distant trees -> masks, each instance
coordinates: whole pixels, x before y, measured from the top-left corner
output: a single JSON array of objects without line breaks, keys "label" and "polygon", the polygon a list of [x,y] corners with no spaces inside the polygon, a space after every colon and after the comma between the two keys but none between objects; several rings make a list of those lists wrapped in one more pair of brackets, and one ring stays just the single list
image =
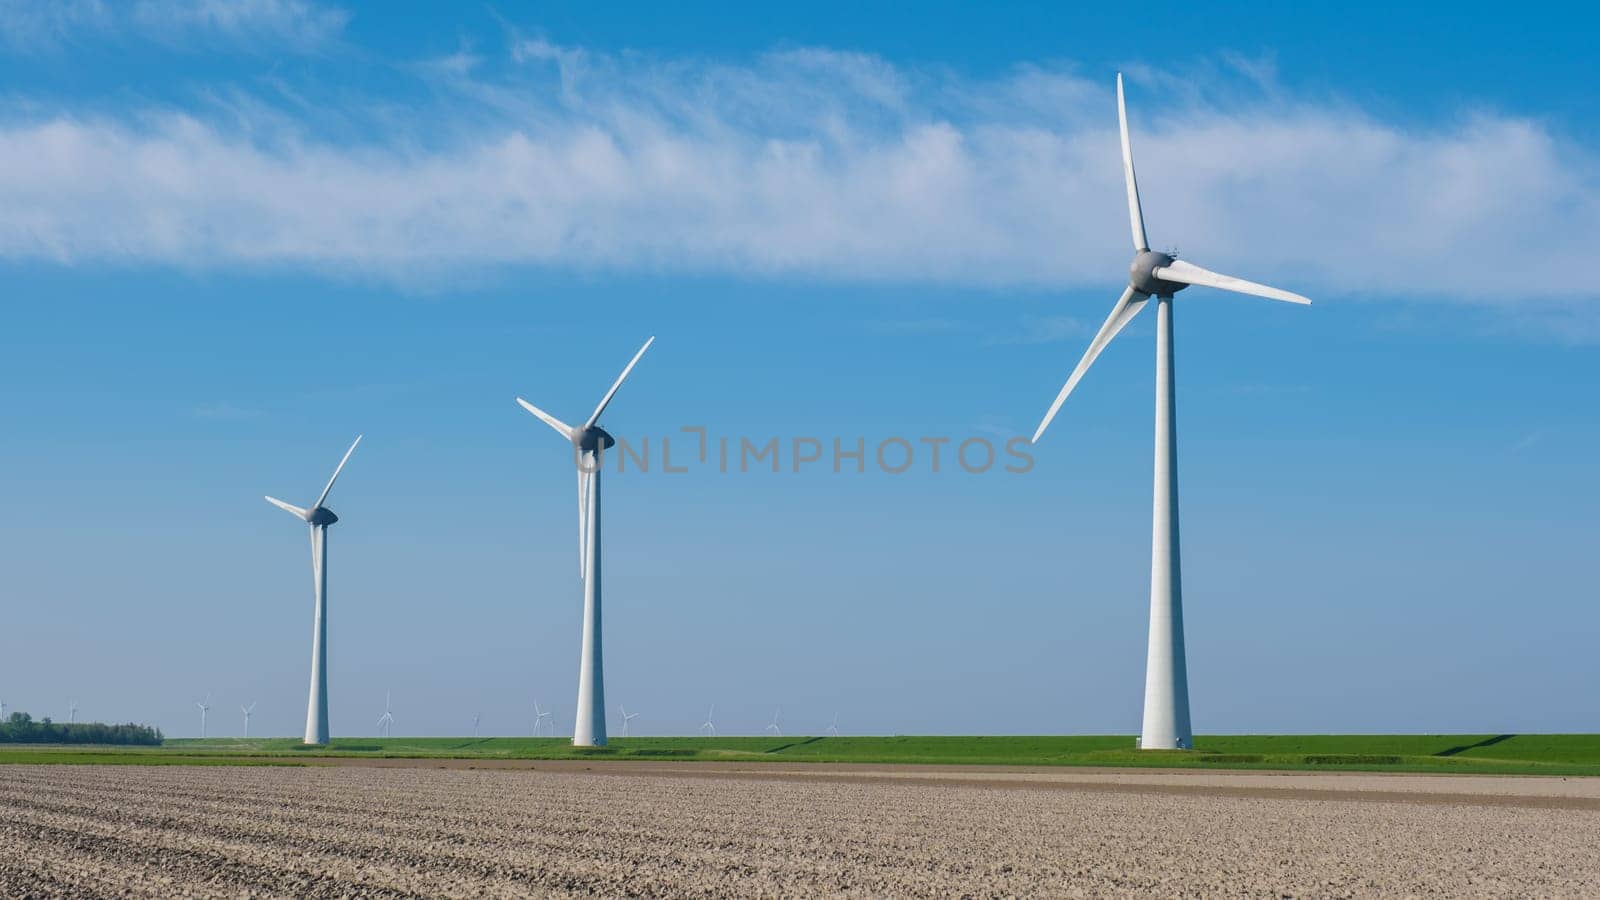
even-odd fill
[{"label": "distant trees", "polygon": [[0,722],[0,743],[104,744],[143,745],[160,745],[164,739],[161,731],[151,726],[130,723],[113,725],[101,723],[55,723],[48,716],[35,722],[29,713],[13,712],[8,718]]}]

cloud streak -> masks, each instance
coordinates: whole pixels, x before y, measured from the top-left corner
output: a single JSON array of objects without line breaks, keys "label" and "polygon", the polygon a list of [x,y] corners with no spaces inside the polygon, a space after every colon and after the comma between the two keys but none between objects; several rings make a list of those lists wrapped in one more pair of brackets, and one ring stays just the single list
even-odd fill
[{"label": "cloud streak", "polygon": [[[335,130],[260,96],[222,116],[169,108],[107,114],[19,107],[0,122],[0,258],[194,267],[287,266],[396,278],[504,265],[810,277],[851,281],[1003,286],[1115,285],[1129,257],[1110,81],[1028,66],[988,81],[895,66],[875,57],[813,49],[774,53],[746,65],[606,54],[523,40],[501,61],[464,55],[411,68],[421,99],[377,97],[353,105]],[[1573,305],[1598,293],[1560,261],[1586,258],[1590,236],[1600,233],[1600,157],[1535,120],[1486,112],[1423,127],[1383,121],[1354,107],[1286,100],[1280,90],[1222,108],[1157,90],[1157,74],[1129,84],[1134,140],[1151,239],[1214,268],[1322,294],[1373,294],[1499,305]]]},{"label": "cloud streak", "polygon": [[195,39],[220,38],[236,44],[270,44],[275,48],[308,51],[323,45],[342,31],[350,16],[343,10],[303,0],[134,0],[130,2],[109,2],[105,0],[0,0],[0,37],[13,47],[27,52],[51,49],[86,38],[115,39],[134,36],[177,47]]}]

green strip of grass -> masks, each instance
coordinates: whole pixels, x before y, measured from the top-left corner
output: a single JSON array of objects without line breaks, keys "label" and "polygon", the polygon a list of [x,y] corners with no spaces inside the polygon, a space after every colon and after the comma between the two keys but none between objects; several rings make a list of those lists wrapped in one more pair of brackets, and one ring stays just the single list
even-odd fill
[{"label": "green strip of grass", "polygon": [[326,747],[306,747],[295,739],[174,739],[159,747],[0,746],[0,763],[255,764],[310,764],[327,757],[717,761],[1149,767],[1500,774],[1600,775],[1600,735],[1481,735],[1269,735],[1197,737],[1195,751],[1137,751],[1128,736],[917,736],[895,737],[650,737],[615,739],[604,749],[575,748],[563,738],[353,738],[336,740]]}]

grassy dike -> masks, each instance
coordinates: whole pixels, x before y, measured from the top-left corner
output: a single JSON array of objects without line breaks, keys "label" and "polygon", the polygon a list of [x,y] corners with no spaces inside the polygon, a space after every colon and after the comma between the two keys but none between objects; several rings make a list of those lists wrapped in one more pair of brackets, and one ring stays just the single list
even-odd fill
[{"label": "grassy dike", "polygon": [[1600,735],[1479,735],[1282,735],[1197,737],[1195,751],[1138,752],[1128,736],[734,737],[644,737],[613,740],[605,749],[578,749],[563,738],[343,738],[319,748],[306,748],[296,739],[169,739],[160,747],[0,745],[0,763],[279,765],[312,764],[326,757],[500,759],[597,759],[801,763],[941,764],[1140,767],[1600,776]]}]

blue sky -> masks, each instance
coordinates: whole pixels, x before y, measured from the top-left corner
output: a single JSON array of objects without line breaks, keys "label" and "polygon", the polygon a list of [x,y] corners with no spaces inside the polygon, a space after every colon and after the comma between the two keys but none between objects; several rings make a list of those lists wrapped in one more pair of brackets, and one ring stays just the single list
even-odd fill
[{"label": "blue sky", "polygon": [[[274,1],[7,2],[0,5],[0,462],[11,512],[0,526],[0,701],[42,715],[150,721],[179,736],[198,730],[194,700],[214,694],[213,731],[236,732],[238,704],[256,701],[255,733],[296,734],[303,725],[311,603],[304,531],[259,496],[309,501],[354,433],[367,435],[332,499],[330,665],[334,733],[370,734],[392,689],[399,732],[526,731],[536,697],[570,730],[580,616],[569,458],[559,441],[511,402],[518,393],[568,419],[584,415],[645,335],[659,338],[606,417],[618,436],[690,441],[682,427],[753,439],[1007,438],[1030,433],[1124,283],[1128,255],[1111,87],[1124,70],[1150,238],[1210,267],[1313,295],[1310,310],[1192,289],[1177,302],[1184,576],[1196,731],[1594,731],[1600,721],[1593,586],[1598,292],[1581,275],[1600,231],[1592,11],[1452,7],[1451,14],[1354,8],[1150,6],[1141,19],[1041,6],[804,6],[752,16],[735,6],[374,7]],[[1100,359],[1021,474],[930,471],[923,455],[908,473],[629,472],[607,480],[607,694],[646,732],[689,733],[715,702],[722,732],[759,731],[779,705],[790,731],[898,732],[1133,733],[1139,721],[1148,583],[1153,322],[1139,320]]]}]

